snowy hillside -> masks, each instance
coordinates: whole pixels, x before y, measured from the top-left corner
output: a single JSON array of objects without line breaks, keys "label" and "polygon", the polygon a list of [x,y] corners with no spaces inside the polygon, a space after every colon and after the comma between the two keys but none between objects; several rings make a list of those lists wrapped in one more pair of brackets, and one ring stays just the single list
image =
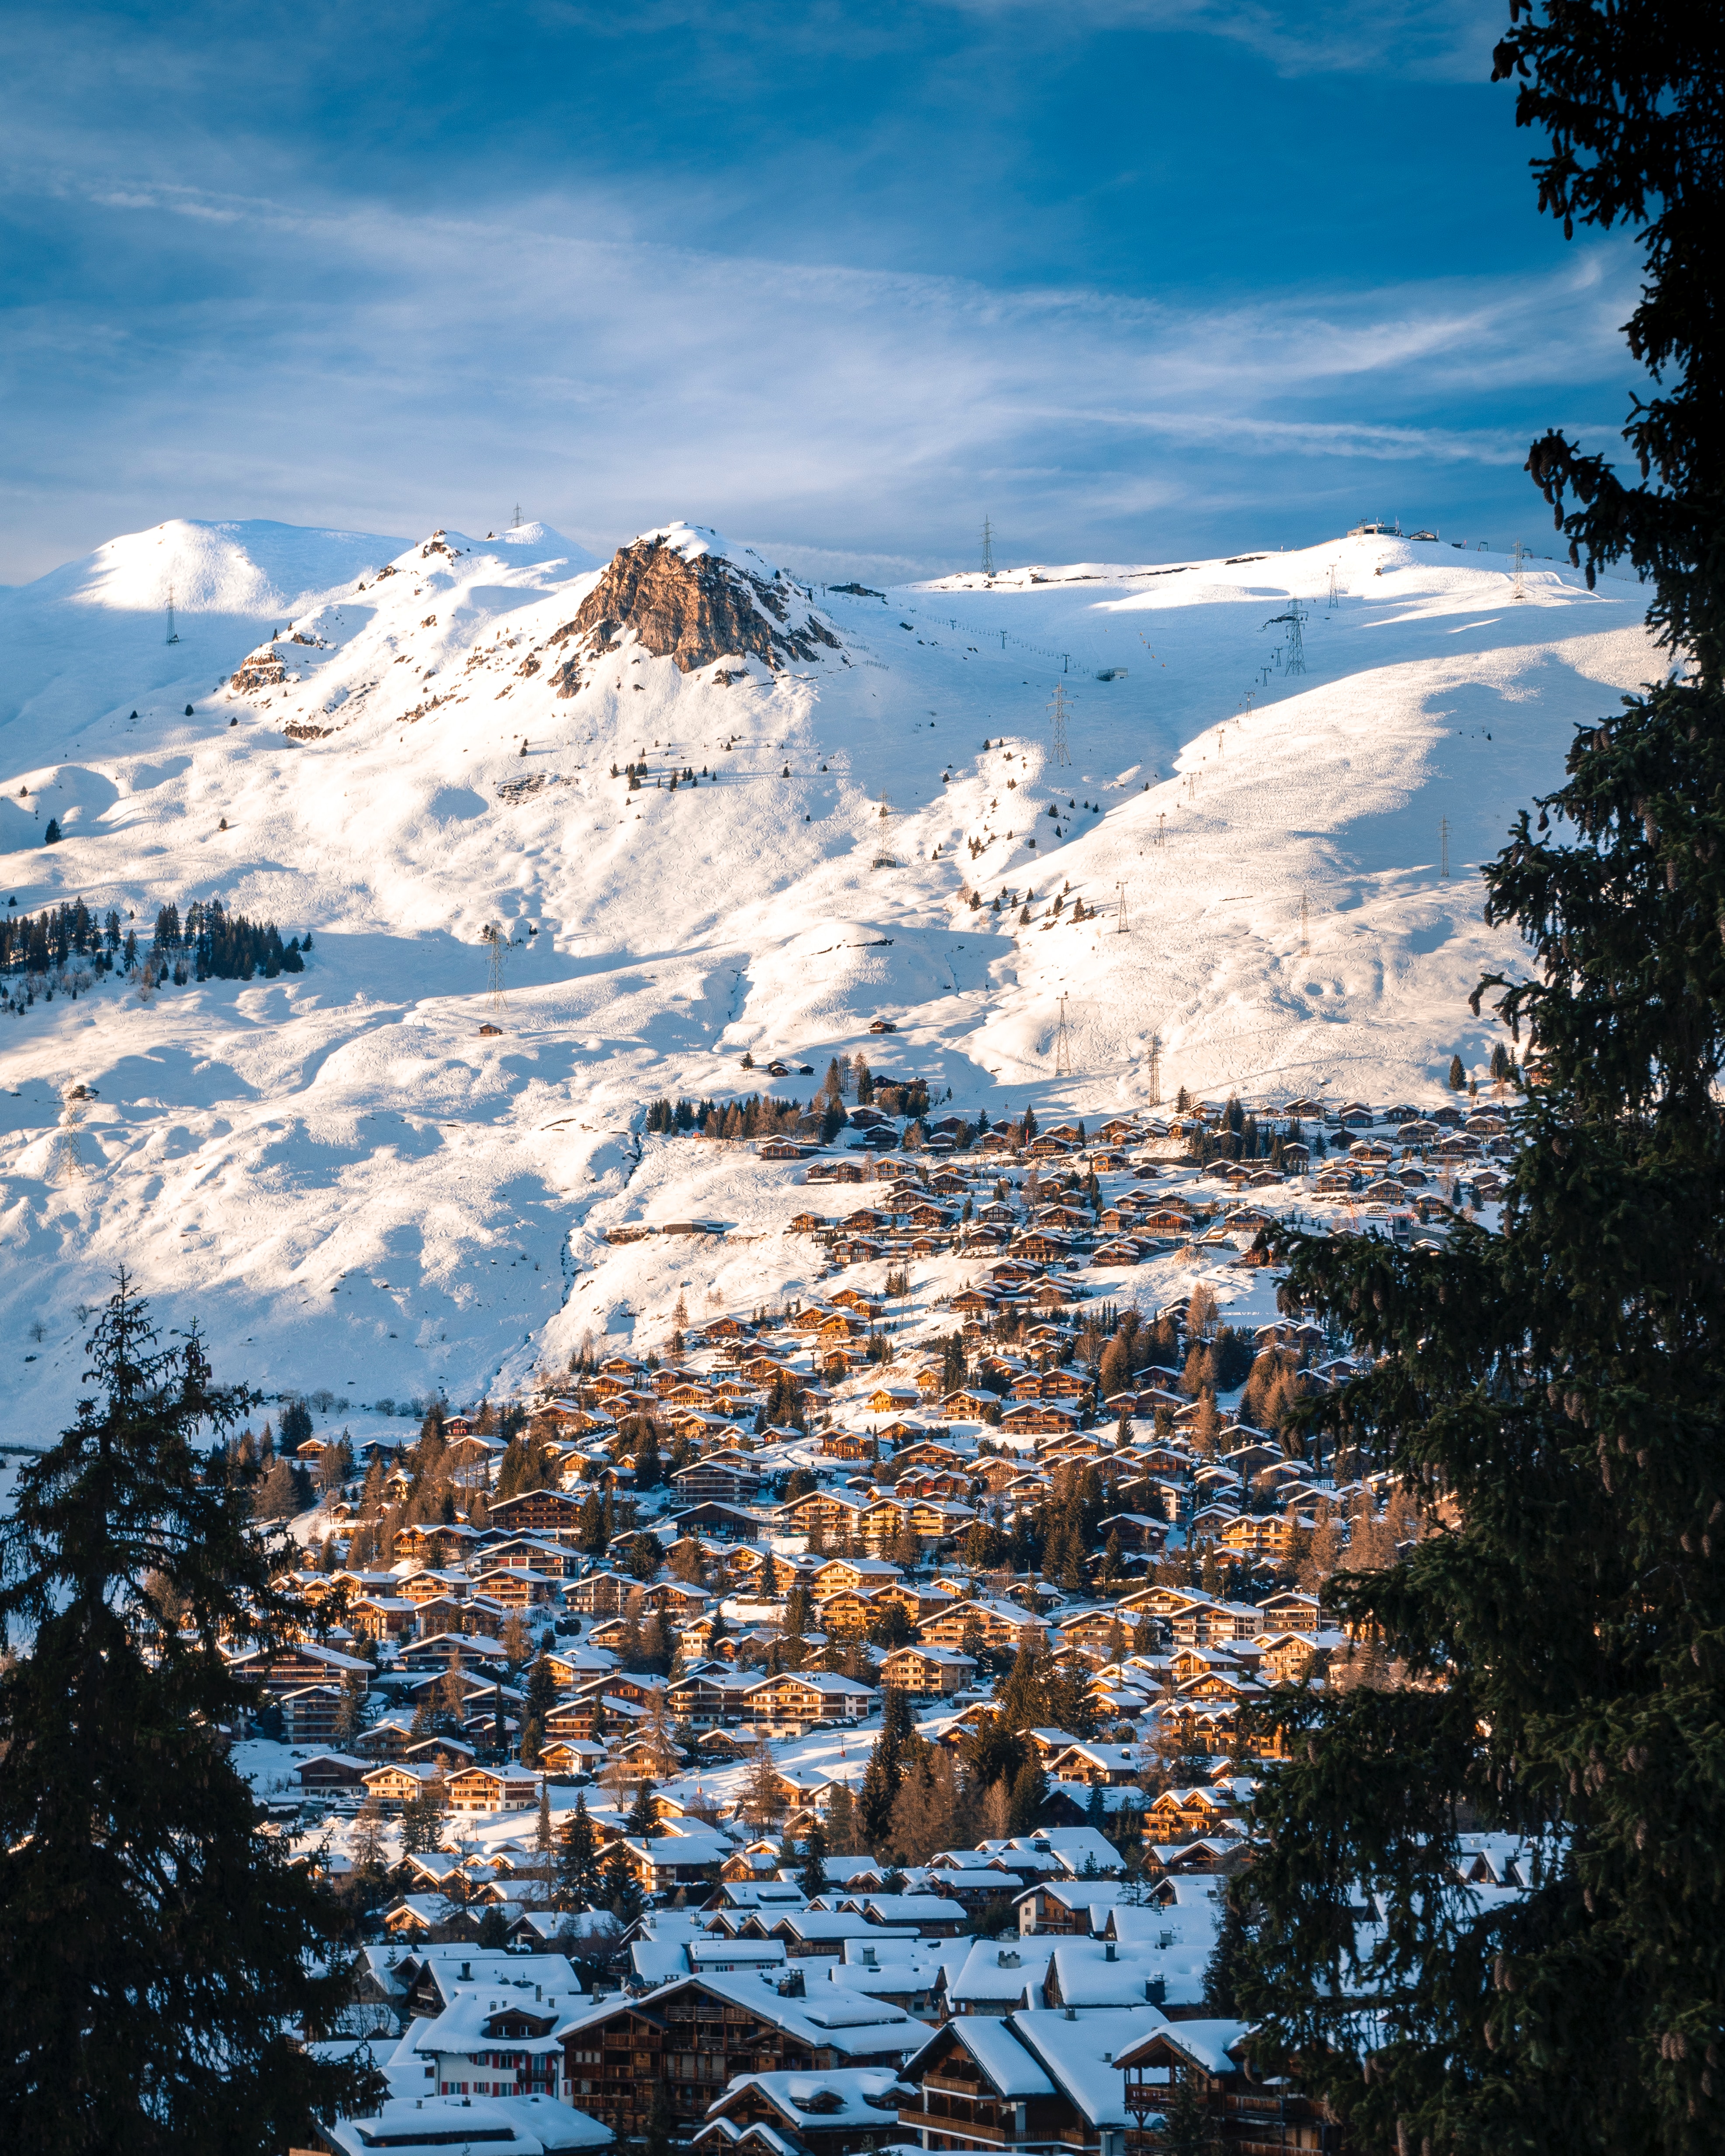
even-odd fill
[{"label": "snowy hillside", "polygon": [[[567,1354],[588,1329],[657,1339],[680,1287],[692,1311],[750,1306],[809,1284],[822,1254],[785,1224],[803,1203],[799,1172],[737,1148],[642,1137],[649,1101],[747,1091],[773,1056],[816,1073],[768,1082],[806,1100],[834,1055],[865,1046],[878,1074],[920,1074],[957,1107],[1102,1116],[1145,1103],[1153,1040],[1163,1091],[1435,1100],[1452,1051],[1481,1069],[1493,1036],[1465,1001],[1481,968],[1515,953],[1483,928],[1472,865],[1494,851],[1516,807],[1558,782],[1568,735],[1652,670],[1639,588],[1534,563],[1518,602],[1507,559],[1374,536],[1206,564],[1043,568],[888,593],[809,591],[711,532],[671,526],[603,566],[542,528],[399,542],[264,525],[173,525],[122,540],[0,601],[8,665],[0,688],[0,896],[26,913],[78,896],[149,938],[160,906],[210,899],[314,941],[302,973],[140,989],[119,975],[0,1018],[0,1301],[24,1424],[54,1428],[82,1368],[79,1312],[126,1262],[171,1325],[200,1316],[221,1373],[371,1400],[446,1389],[464,1400]],[[611,1224],[718,1219],[729,1235],[607,1245]],[[491,922],[506,933],[506,1011],[488,1003]],[[1288,670],[1290,596],[1300,601],[1305,671]],[[1050,706],[1064,691],[1070,764],[1057,762]],[[1064,994],[1072,1075],[1055,1072]]]}]

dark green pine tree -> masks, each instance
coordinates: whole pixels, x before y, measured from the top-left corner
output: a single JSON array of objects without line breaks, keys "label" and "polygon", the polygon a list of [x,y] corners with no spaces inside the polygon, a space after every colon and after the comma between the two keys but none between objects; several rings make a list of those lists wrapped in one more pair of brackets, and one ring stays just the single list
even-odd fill
[{"label": "dark green pine tree", "polygon": [[599,1871],[598,1836],[582,1794],[578,1794],[575,1810],[565,1830],[559,1856],[553,1901],[558,1910],[571,1911],[588,1907],[598,1886]]},{"label": "dark green pine tree", "polygon": [[676,2140],[677,2120],[665,2081],[660,2079],[655,2082],[644,2127],[642,2156],[670,2156]]},{"label": "dark green pine tree", "polygon": [[[1527,1056],[1512,1184],[1500,1235],[1457,1224],[1441,1252],[1347,1237],[1294,1245],[1289,1297],[1342,1325],[1376,1362],[1369,1375],[1302,1415],[1326,1424],[1445,1511],[1402,1564],[1332,1583],[1329,1595],[1409,1679],[1299,1695],[1277,1710],[1291,1755],[1259,1797],[1260,1859],[1245,1876],[1252,1939],[1234,1984],[1241,2008],[1331,2096],[1355,2147],[1438,2152],[1691,2156],[1725,2145],[1725,149],[1717,15],[1651,1],[1632,9],[1578,0],[1517,11],[1496,71],[1520,83],[1517,118],[1547,131],[1540,203],[1566,223],[1641,227],[1645,281],[1627,334],[1661,388],[1627,429],[1642,485],[1551,434],[1529,462],[1588,571],[1626,555],[1654,586],[1651,618],[1671,671],[1573,743],[1565,785],[1521,820],[1486,877],[1487,919],[1517,924],[1532,949],[1531,978],[1483,983]],[[1466,1824],[1528,1837],[1530,1890],[1481,1906],[1457,1886],[1457,1832]]]},{"label": "dark green pine tree", "polygon": [[1047,1799],[1047,1784],[1045,1772],[1034,1749],[1028,1751],[1009,1791],[1007,1828],[1009,1835],[1021,1835],[1031,1833],[1040,1822],[1040,1815]]},{"label": "dark green pine tree", "polygon": [[625,1929],[638,1922],[645,1907],[645,1897],[639,1879],[629,1861],[626,1851],[619,1842],[604,1865],[602,1874],[603,1891],[608,1907]]},{"label": "dark green pine tree", "polygon": [[526,1712],[542,1727],[557,1697],[557,1681],[549,1657],[542,1652],[536,1658],[529,1671],[526,1692]]},{"label": "dark green pine tree", "polygon": [[598,1556],[605,1551],[608,1537],[603,1505],[597,1491],[590,1489],[583,1501],[577,1522],[576,1536],[578,1546],[586,1555]]},{"label": "dark green pine tree", "polygon": [[860,1831],[870,1850],[881,1846],[891,1838],[892,1809],[903,1774],[905,1749],[914,1729],[908,1701],[901,1688],[889,1686],[883,1693],[882,1724],[864,1774],[857,1802]]},{"label": "dark green pine tree", "polygon": [[996,1692],[997,1717],[1003,1729],[1013,1733],[1048,1724],[1050,1714],[1048,1698],[1049,1658],[1034,1637],[1019,1650],[1003,1684]]},{"label": "dark green pine tree", "polygon": [[1096,1726],[1096,1706],[1090,1691],[1090,1672],[1086,1664],[1072,1659],[1051,1665],[1044,1684],[1049,1725],[1084,1740],[1094,1736]]},{"label": "dark green pine tree", "polygon": [[638,1784],[634,1799],[625,1820],[626,1831],[632,1836],[649,1840],[662,1833],[661,1821],[655,1803],[655,1786],[650,1779],[644,1778]]},{"label": "dark green pine tree", "polygon": [[811,1900],[825,1892],[828,1882],[824,1863],[829,1850],[826,1835],[819,1821],[816,1819],[809,1825],[803,1842],[802,1866],[799,1881],[803,1893]]},{"label": "dark green pine tree", "polygon": [[364,2108],[382,2092],[375,2075],[317,2058],[288,2032],[323,2035],[351,1995],[351,1963],[334,1946],[347,1922],[331,1894],[258,1830],[255,1801],[214,1735],[243,1713],[247,1689],[228,1672],[222,1645],[271,1644],[306,1613],[272,1583],[270,1556],[223,1477],[203,1478],[193,1441],[233,1430],[250,1403],[244,1390],[214,1387],[195,1330],[165,1353],[124,1275],[91,1340],[93,1394],[57,1445],[20,1470],[13,1511],[0,1526],[0,1616],[16,1656],[0,1673],[0,2008],[7,2016],[0,2090],[6,2147],[25,2156],[76,2156],[82,2151],[240,2152],[312,2140],[317,2117]]},{"label": "dark green pine tree", "polygon": [[1214,2117],[1194,2090],[1192,2071],[1178,2073],[1173,2083],[1155,2146],[1162,2156],[1217,2156],[1223,2144]]}]

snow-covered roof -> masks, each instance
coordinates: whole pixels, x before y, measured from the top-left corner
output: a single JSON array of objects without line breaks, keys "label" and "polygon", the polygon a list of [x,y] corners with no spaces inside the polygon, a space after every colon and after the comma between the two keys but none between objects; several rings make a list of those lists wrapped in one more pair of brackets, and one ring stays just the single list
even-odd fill
[{"label": "snow-covered roof", "polygon": [[[809,2000],[781,1995],[774,1974],[709,1973],[672,1981],[652,1995],[660,2011],[681,1984],[699,1985],[705,1993],[741,2007],[782,2029],[809,2047],[866,2057],[884,2053],[906,2055],[920,2045],[926,2026],[891,2003],[861,1993],[836,1992]],[[619,2001],[610,1998],[562,2023],[558,2033],[564,2036],[590,2025],[617,2010]]]},{"label": "snow-covered roof", "polygon": [[[1008,2023],[988,2015],[960,2016],[950,2021],[922,2048],[927,2052],[947,2036],[957,2041],[968,2051],[991,2085],[1003,2097],[1015,2100],[1055,2095],[1056,2087],[1034,2056],[1014,2035]],[[907,2082],[920,2077],[921,2053],[909,2061],[903,2071]]]},{"label": "snow-covered roof", "polygon": [[[1224,2076],[1238,2071],[1238,2061],[1230,2054],[1250,2032],[1250,2025],[1239,2020],[1216,2018],[1169,2020],[1163,2027],[1145,2031],[1145,2035],[1159,2035],[1207,2072]],[[1145,2041],[1145,2036],[1134,2039],[1134,2046]]]},{"label": "snow-covered roof", "polygon": [[1032,2051],[1059,2087],[1093,2127],[1123,2128],[1127,2123],[1123,2076],[1116,2061],[1127,2047],[1166,2024],[1166,2017],[1153,2006],[1145,2005],[1125,2008],[1111,2007],[1095,2011],[1022,2010],[1009,2015],[1008,2025]]},{"label": "snow-covered roof", "polygon": [[973,1942],[957,1975],[949,1981],[948,1995],[955,2012],[963,2012],[970,2003],[987,2002],[995,2005],[1019,2004],[1029,1985],[1037,1996],[1049,1965],[1048,1950],[1037,1951],[1035,1939],[1026,1938],[1019,1946],[989,1938]]},{"label": "snow-covered roof", "polygon": [[412,2035],[411,2049],[423,2056],[470,2055],[490,2046],[493,2041],[487,2027],[498,2015],[512,2011],[531,2016],[546,2024],[542,2035],[511,2035],[509,2041],[515,2048],[548,2054],[559,2049],[554,2030],[572,2004],[568,1989],[536,2001],[531,1994],[495,1986],[480,1986],[473,1989],[459,1988],[437,2017],[416,2020]]},{"label": "snow-covered roof", "polygon": [[630,1962],[634,1975],[642,1981],[655,1986],[690,1972],[692,1964],[689,1949],[679,1941],[636,1940],[629,1948]]},{"label": "snow-covered roof", "polygon": [[1050,1852],[1068,1872],[1075,1876],[1082,1873],[1086,1861],[1093,1865],[1096,1871],[1106,1875],[1117,1873],[1123,1868],[1117,1849],[1096,1828],[1087,1827],[1049,1829],[1032,1835],[1011,1838],[1004,1845],[1008,1851],[1023,1851],[1034,1856]]},{"label": "snow-covered roof", "polygon": [[711,2117],[747,2091],[757,2092],[795,2128],[805,2119],[814,2118],[823,2134],[849,2129],[879,2131],[893,2107],[883,2102],[903,2086],[895,2071],[881,2068],[834,2069],[823,2073],[783,2071],[736,2076],[708,2111]]},{"label": "snow-covered roof", "polygon": [[341,2156],[370,2156],[371,2152],[387,2148],[392,2156],[447,2156],[465,2146],[499,2150],[501,2156],[566,2156],[609,2148],[615,2139],[610,2129],[592,2116],[549,2097],[469,2097],[393,2096],[374,2113],[338,2120],[323,2129]]}]

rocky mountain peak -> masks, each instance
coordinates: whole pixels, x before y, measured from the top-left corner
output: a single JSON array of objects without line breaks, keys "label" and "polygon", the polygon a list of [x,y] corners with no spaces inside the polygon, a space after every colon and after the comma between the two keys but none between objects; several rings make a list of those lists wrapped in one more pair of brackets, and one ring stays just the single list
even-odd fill
[{"label": "rocky mountain peak", "polygon": [[[555,644],[573,639],[589,654],[613,648],[630,636],[645,653],[670,658],[685,675],[726,658],[756,657],[774,671],[790,660],[814,660],[822,649],[839,649],[839,639],[809,606],[805,595],[789,577],[762,562],[759,569],[740,563],[707,536],[675,529],[649,534],[619,551],[567,626],[550,640]],[[572,675],[572,660],[563,670]]]}]

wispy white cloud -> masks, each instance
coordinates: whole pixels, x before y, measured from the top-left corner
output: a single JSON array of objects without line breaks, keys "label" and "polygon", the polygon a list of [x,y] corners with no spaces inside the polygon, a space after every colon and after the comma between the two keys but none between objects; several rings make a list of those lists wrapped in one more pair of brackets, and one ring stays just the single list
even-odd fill
[{"label": "wispy white cloud", "polygon": [[[1367,73],[1418,80],[1486,81],[1490,78],[1491,50],[1507,27],[1507,8],[1498,0],[1067,0],[1063,14],[1092,25],[1127,26],[1215,38],[1249,48],[1284,76]],[[983,18],[1041,12],[1041,0],[932,0],[935,5]]]},{"label": "wispy white cloud", "polygon": [[[1077,286],[1004,291],[970,281],[708,253],[615,237],[608,203],[562,198],[466,219],[385,206],[272,199],[182,187],[95,187],[65,173],[48,184],[105,245],[177,250],[178,296],[150,299],[118,319],[54,305],[16,310],[1,363],[13,425],[8,521],[29,548],[44,505],[104,498],[104,532],[121,516],[262,514],[406,531],[441,521],[485,529],[515,498],[597,548],[675,513],[729,522],[815,566],[866,560],[900,575],[951,562],[986,501],[1027,555],[1154,547],[1158,524],[1181,547],[1220,503],[1256,500],[1275,517],[1358,499],[1397,469],[1405,501],[1520,465],[1529,429],[1502,417],[1505,391],[1540,393],[1539,419],[1597,418],[1598,384],[1621,371],[1615,326],[1630,305],[1629,258],[1614,244],[1574,249],[1553,275],[1281,295],[1212,308],[1157,304]],[[12,573],[46,567],[39,546]]]}]

